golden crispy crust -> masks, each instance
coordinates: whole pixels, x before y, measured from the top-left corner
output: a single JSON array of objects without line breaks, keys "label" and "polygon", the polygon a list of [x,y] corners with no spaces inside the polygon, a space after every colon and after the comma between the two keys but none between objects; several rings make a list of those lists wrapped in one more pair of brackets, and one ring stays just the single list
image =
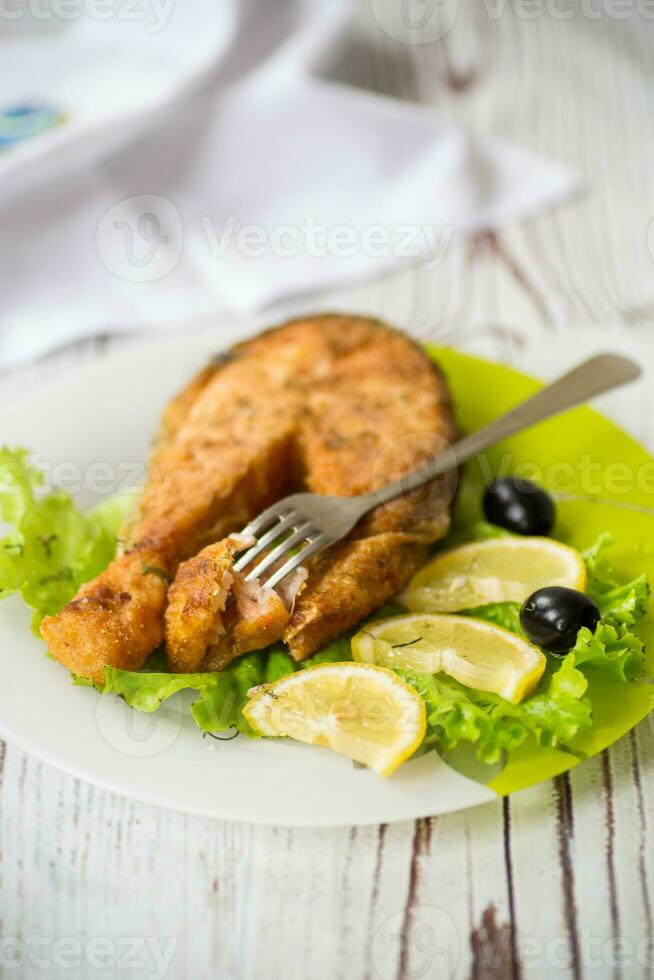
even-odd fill
[{"label": "golden crispy crust", "polygon": [[208,650],[225,631],[223,616],[233,581],[231,570],[234,550],[228,538],[204,549],[195,557],[181,564],[174,582],[168,592],[168,603],[166,611],[166,623],[169,644],[175,649],[175,660],[171,667],[175,672],[192,672],[198,670]]},{"label": "golden crispy crust", "polygon": [[[43,631],[52,654],[77,673],[100,681],[105,663],[137,669],[163,638],[167,587],[159,576],[142,574],[142,565],[153,565],[172,578],[180,565],[203,548],[237,530],[276,499],[300,486],[321,493],[355,494],[380,485],[412,469],[455,436],[448,394],[442,378],[413,341],[372,319],[351,316],[327,315],[294,321],[240,344],[199,376],[168,406],[151,459],[139,517],[131,532],[129,554],[118,559],[59,614],[44,621]],[[303,657],[402,587],[424,552],[424,546],[445,533],[449,498],[445,487],[422,499],[391,503],[367,516],[353,538],[388,538],[352,553],[336,550],[309,568],[311,579],[293,608],[268,619],[265,636],[285,635],[295,656]],[[217,651],[203,640],[206,624],[193,636],[192,616],[185,625],[185,609],[212,616],[209,592],[216,584],[204,576],[199,596],[184,571],[173,589],[168,619],[170,664],[196,663],[199,649]],[[262,624],[247,616],[229,629],[242,639],[229,647],[240,652],[254,642]],[[322,580],[316,569],[333,561],[334,591],[321,619],[316,590]],[[372,583],[352,596],[339,572],[351,565]],[[340,618],[334,609],[339,605],[348,612]],[[394,555],[381,555],[388,544]],[[183,589],[191,588],[189,606]],[[385,577],[375,572],[385,566]]]},{"label": "golden crispy crust", "polygon": [[65,607],[65,613],[45,618],[40,628],[51,652],[55,653],[58,660],[76,674],[100,683],[104,680],[104,667],[108,664],[127,670],[138,670],[152,650],[161,644],[164,634],[161,610],[164,606],[167,588],[165,569],[158,564],[158,554],[143,551],[130,553],[119,558],[99,577],[82,587],[76,598]]},{"label": "golden crispy crust", "polygon": [[[298,601],[293,615],[282,636],[295,660],[302,660],[344,632],[354,627],[381,605],[398,595],[413,574],[427,559],[429,551],[427,543],[418,541],[406,534],[394,532],[389,534],[382,534],[336,546],[311,563],[309,580],[305,591]],[[445,520],[443,534],[449,525]]]},{"label": "golden crispy crust", "polygon": [[[298,474],[286,490],[307,489],[318,493],[348,495],[363,493],[397,479],[440,452],[455,436],[448,394],[442,378],[420,349],[405,337],[371,321],[352,318],[333,328],[331,348],[311,357],[314,368],[309,386],[296,377],[292,395],[301,389],[301,403],[296,422],[294,472]],[[404,588],[414,571],[426,560],[428,545],[447,533],[452,486],[442,482],[372,512],[355,530],[348,540],[308,563],[309,578],[286,621],[279,605],[275,615],[258,616],[256,609],[233,620],[204,660],[204,666],[222,666],[239,653],[283,639],[296,659],[302,659],[354,625]],[[168,614],[167,652],[172,669],[179,669],[176,634],[182,627]],[[291,343],[298,332],[311,350],[312,329],[304,322],[296,322],[280,330]],[[252,343],[263,354],[266,344],[280,331],[263,335]],[[250,642],[245,646],[237,638],[247,632]]]}]

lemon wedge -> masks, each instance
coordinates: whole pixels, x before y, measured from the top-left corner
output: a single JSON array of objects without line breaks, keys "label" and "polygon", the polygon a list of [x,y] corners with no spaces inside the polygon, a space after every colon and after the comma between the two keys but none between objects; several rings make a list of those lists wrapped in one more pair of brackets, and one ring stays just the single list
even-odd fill
[{"label": "lemon wedge", "polygon": [[509,601],[523,603],[536,589],[556,585],[583,591],[587,583],[586,569],[581,554],[574,549],[551,539],[540,537],[510,537],[506,536],[461,546],[439,555],[415,574],[401,598],[403,603],[410,611],[454,612],[490,603]]},{"label": "lemon wedge", "polygon": [[351,644],[353,657],[356,662],[430,673],[444,672],[466,686],[496,693],[514,704],[522,700],[536,688],[543,674],[547,659],[538,648],[511,632],[487,622],[463,616],[430,614],[408,614],[371,623],[353,637]]},{"label": "lemon wedge", "polygon": [[424,737],[426,726],[426,712],[424,702],[415,690],[389,669],[366,664],[345,662],[321,665],[303,670],[252,690],[243,714],[256,733],[263,736],[287,736],[302,742],[328,747],[368,767],[381,776],[388,776],[417,749]]}]

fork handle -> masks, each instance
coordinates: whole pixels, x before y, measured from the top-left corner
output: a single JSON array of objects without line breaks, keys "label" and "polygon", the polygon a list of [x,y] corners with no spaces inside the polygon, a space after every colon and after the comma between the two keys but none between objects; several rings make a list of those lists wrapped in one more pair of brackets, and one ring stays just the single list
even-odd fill
[{"label": "fork handle", "polygon": [[509,412],[449,447],[431,463],[367,495],[371,498],[371,508],[409,492],[454,469],[475,455],[513,434],[600,394],[637,379],[641,374],[640,365],[621,355],[607,353],[594,356],[570,371]]}]

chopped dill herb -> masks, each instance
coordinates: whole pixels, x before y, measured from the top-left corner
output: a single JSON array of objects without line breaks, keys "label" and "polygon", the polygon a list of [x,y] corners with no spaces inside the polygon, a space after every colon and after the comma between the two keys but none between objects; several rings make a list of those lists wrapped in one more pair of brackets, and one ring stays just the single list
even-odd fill
[{"label": "chopped dill herb", "polygon": [[171,579],[169,575],[163,570],[159,568],[153,567],[148,565],[144,565],[142,571],[143,576],[150,574],[154,574],[155,575],[167,584],[171,584]]},{"label": "chopped dill herb", "polygon": [[73,570],[69,566],[65,566],[57,572],[47,576],[45,576],[38,581],[41,586],[54,582],[63,581],[73,581]]},{"label": "chopped dill herb", "polygon": [[41,535],[38,536],[38,540],[44,549],[44,550],[48,559],[52,557],[52,544],[59,538],[58,534],[54,533],[47,536]]},{"label": "chopped dill herb", "polygon": [[210,367],[217,368],[226,364],[227,364],[236,359],[237,355],[234,351],[225,351],[213,355],[210,361]]}]

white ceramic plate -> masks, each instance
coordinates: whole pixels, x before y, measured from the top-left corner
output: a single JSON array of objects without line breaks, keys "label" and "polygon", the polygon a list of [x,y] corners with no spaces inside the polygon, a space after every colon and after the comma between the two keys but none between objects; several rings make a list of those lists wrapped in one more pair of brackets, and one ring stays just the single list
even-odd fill
[{"label": "white ceramic plate", "polygon": [[[386,822],[454,811],[496,798],[490,790],[453,772],[433,753],[407,764],[387,782],[329,751],[284,741],[251,741],[243,737],[225,742],[202,736],[185,707],[185,694],[172,699],[155,715],[143,715],[128,708],[122,700],[71,684],[68,672],[44,655],[44,646],[29,630],[30,612],[13,596],[0,605],[0,733],[45,761],[116,792],[186,812],[258,823],[332,826]],[[0,442],[29,447],[75,494],[84,506],[98,501],[98,493],[110,493],[126,481],[139,480],[152,433],[167,400],[211,354],[238,338],[222,332],[162,341],[110,357],[22,400],[0,415]]]}]

